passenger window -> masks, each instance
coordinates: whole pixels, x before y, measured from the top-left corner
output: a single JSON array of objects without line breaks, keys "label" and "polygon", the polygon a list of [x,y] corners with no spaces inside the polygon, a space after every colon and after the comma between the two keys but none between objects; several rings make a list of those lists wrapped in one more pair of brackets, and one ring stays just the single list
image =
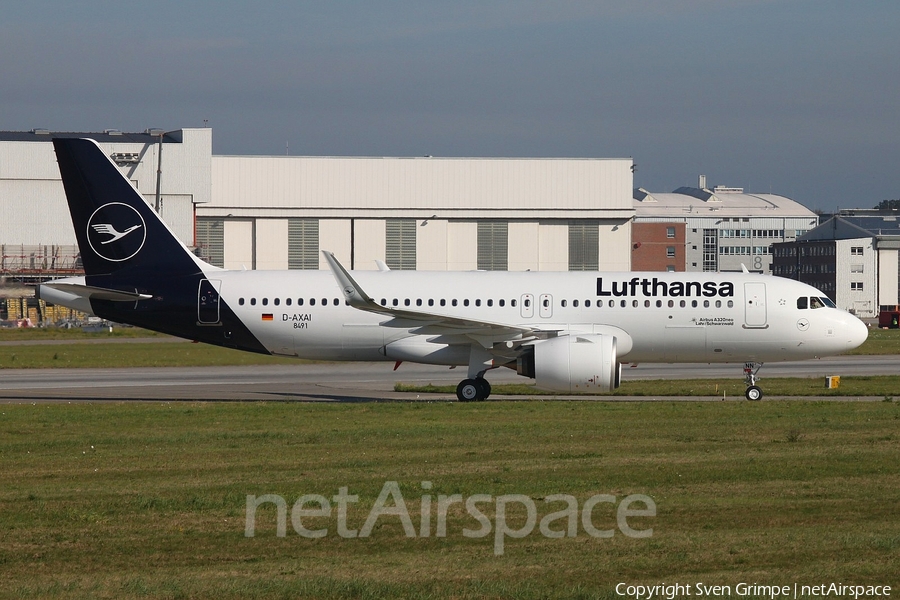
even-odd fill
[{"label": "passenger window", "polygon": [[692,300],[691,306],[693,307],[691,308],[696,308],[698,305],[698,301],[696,300]]},{"label": "passenger window", "polygon": [[457,299],[452,299],[451,303],[452,305],[452,306],[456,307],[458,303]]},{"label": "passenger window", "polygon": [[440,306],[446,306],[446,301],[445,299],[441,299],[440,302]]},{"label": "passenger window", "polygon": [[488,299],[487,301],[487,305],[488,307],[492,307],[493,305],[493,301],[492,299]]},{"label": "passenger window", "polygon": [[710,301],[708,300],[704,300],[703,305],[704,308],[709,308],[710,304]]},{"label": "passenger window", "polygon": [[680,306],[681,308],[685,308],[686,306],[686,302],[685,300],[681,300],[680,302]]},{"label": "passenger window", "polygon": [[298,298],[297,303],[298,306],[303,306],[304,304],[304,299],[302,298]]},{"label": "passenger window", "polygon": [[398,299],[394,298],[392,301],[392,305],[396,307],[399,303]]},{"label": "passenger window", "polygon": [[292,299],[290,298],[286,298],[285,302],[287,306],[291,306],[292,304]]},{"label": "passenger window", "polygon": [[268,298],[263,298],[262,300],[262,304],[263,306],[267,306],[268,304]]},{"label": "passenger window", "polygon": [[380,303],[381,303],[382,306],[386,306],[387,302],[385,298],[382,298]]},{"label": "passenger window", "polygon": [[428,306],[434,306],[434,301],[433,299],[429,299],[428,302]]},{"label": "passenger window", "polygon": [[603,306],[603,300],[597,300],[596,306],[599,308],[602,308]]},{"label": "passenger window", "polygon": [[256,298],[251,298],[250,301],[251,306],[255,306],[256,304]]},{"label": "passenger window", "polygon": [[668,300],[668,307],[670,308],[674,307],[674,301],[672,300]]},{"label": "passenger window", "polygon": [[651,305],[651,301],[649,300],[645,300],[644,303],[644,307],[649,308]]},{"label": "passenger window", "polygon": [[808,307],[808,298],[806,297],[799,297],[797,300],[797,308],[800,309],[807,309]]},{"label": "passenger window", "polygon": [[280,304],[280,300],[279,298],[275,298],[274,301],[273,300],[275,306],[279,306]]},{"label": "passenger window", "polygon": [[585,300],[584,302],[584,306],[588,308],[592,307],[591,306],[591,301],[589,300]]},{"label": "passenger window", "polygon": [[310,301],[310,306],[315,306],[316,302],[315,298],[311,298]]},{"label": "passenger window", "polygon": [[327,298],[323,298],[321,302],[323,307],[328,305],[328,301]]},{"label": "passenger window", "polygon": [[728,300],[727,303],[728,308],[732,308],[734,305],[733,301],[732,300]]},{"label": "passenger window", "polygon": [[340,302],[339,298],[334,298],[333,301],[333,305],[335,306],[339,306]]},{"label": "passenger window", "polygon": [[[562,301],[561,299],[561,307],[565,308],[567,305],[567,300],[563,299]],[[544,306],[547,306],[547,300],[544,300]]]},{"label": "passenger window", "polygon": [[657,308],[661,308],[662,306],[662,302],[661,300],[657,300],[656,302],[656,306]]},{"label": "passenger window", "polygon": [[715,305],[716,308],[721,308],[721,300],[716,300]]},{"label": "passenger window", "polygon": [[468,307],[470,303],[469,300],[470,299],[464,299],[463,304],[466,307]]},{"label": "passenger window", "polygon": [[524,301],[524,305],[526,308],[531,306],[531,300],[529,299],[525,299]]},{"label": "passenger window", "polygon": [[416,306],[422,306],[422,299],[417,299],[416,302]]},{"label": "passenger window", "polygon": [[639,306],[639,301],[635,299],[632,303],[632,306],[636,308],[637,307]]},{"label": "passenger window", "polygon": [[504,307],[505,305],[505,300],[503,299],[499,299],[498,302],[499,307]]},{"label": "passenger window", "polygon": [[245,303],[245,299],[243,298],[239,298],[239,305],[243,306]]},{"label": "passenger window", "polygon": [[620,306],[623,308],[627,307],[625,306],[627,305],[625,300],[621,300],[620,302]]},{"label": "passenger window", "polygon": [[517,305],[517,301],[516,299],[512,299],[510,302],[511,307],[516,307]]},{"label": "passenger window", "polygon": [[408,307],[409,305],[410,307],[410,299],[405,299],[404,301],[404,305]]},{"label": "passenger window", "polygon": [[543,307],[549,307],[549,299],[545,298],[544,300],[543,298]]},{"label": "passenger window", "polygon": [[576,300],[573,300],[573,307],[575,307],[575,308],[579,307],[579,302],[576,298]]}]

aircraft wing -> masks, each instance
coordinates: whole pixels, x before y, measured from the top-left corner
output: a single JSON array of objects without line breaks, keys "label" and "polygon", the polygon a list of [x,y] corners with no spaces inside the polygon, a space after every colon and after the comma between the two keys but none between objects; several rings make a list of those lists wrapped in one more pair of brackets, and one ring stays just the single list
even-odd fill
[{"label": "aircraft wing", "polygon": [[393,308],[380,305],[365,292],[330,251],[322,251],[337,282],[350,306],[365,311],[383,315],[390,318],[381,326],[410,329],[419,334],[426,335],[451,336],[446,341],[451,344],[455,336],[465,336],[467,343],[476,342],[489,349],[495,342],[505,341],[547,338],[557,334],[559,330],[549,330],[455,317],[424,312]]}]

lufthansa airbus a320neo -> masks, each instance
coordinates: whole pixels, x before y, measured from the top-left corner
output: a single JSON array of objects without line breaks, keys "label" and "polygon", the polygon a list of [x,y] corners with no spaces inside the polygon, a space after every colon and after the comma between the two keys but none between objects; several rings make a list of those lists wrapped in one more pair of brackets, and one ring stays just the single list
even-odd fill
[{"label": "lufthansa airbus a320neo", "polygon": [[54,280],[39,287],[39,298],[108,319],[207,343],[259,353],[317,359],[356,361],[403,361],[468,367],[467,377],[458,384],[457,395],[463,401],[486,399],[492,390],[485,376],[493,368],[508,367],[533,380],[539,388],[562,392],[607,392],[618,387],[622,362],[744,363],[748,400],[763,397],[755,378],[762,362],[804,359],[840,353],[859,346],[867,337],[867,327],[853,315],[837,308],[820,290],[793,280],[748,273],[501,272],[347,271],[330,252],[323,253],[331,271],[239,271],[219,269],[200,260],[184,246],[92,139],[54,139],[53,141],[86,276]]}]

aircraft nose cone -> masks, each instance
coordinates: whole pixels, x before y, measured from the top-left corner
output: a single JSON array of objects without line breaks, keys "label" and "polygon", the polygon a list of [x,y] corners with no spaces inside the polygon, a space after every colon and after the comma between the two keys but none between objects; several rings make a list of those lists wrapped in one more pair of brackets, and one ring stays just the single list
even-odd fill
[{"label": "aircraft nose cone", "polygon": [[869,332],[866,324],[856,317],[851,317],[852,320],[848,324],[847,331],[848,347],[852,349],[859,346],[866,341]]}]

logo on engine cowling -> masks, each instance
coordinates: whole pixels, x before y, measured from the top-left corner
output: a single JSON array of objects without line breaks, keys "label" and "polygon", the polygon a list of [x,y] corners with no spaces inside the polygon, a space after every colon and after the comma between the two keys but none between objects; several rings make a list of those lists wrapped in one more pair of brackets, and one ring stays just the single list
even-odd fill
[{"label": "logo on engine cowling", "polygon": [[96,209],[87,222],[87,240],[94,253],[106,260],[112,262],[122,262],[135,256],[142,248],[146,240],[146,225],[143,218],[135,208],[123,203],[114,202],[106,204]]}]

